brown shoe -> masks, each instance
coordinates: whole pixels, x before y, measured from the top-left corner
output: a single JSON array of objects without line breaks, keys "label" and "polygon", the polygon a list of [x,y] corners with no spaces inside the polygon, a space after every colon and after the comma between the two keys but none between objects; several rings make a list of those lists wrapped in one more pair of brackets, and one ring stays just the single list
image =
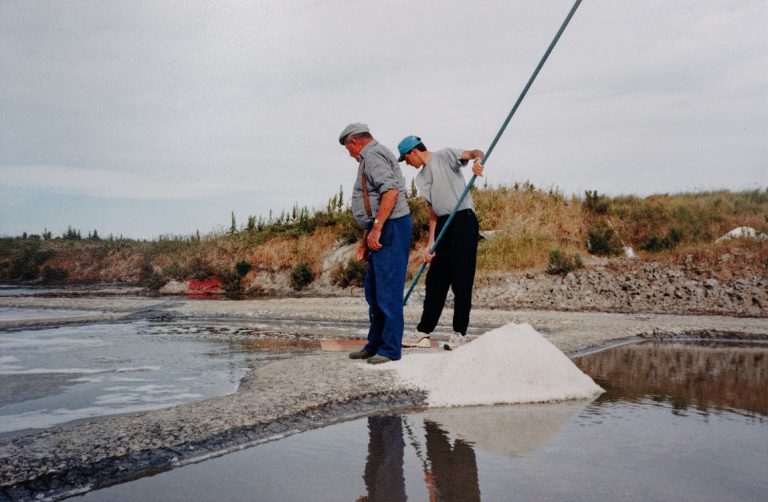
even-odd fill
[{"label": "brown shoe", "polygon": [[352,359],[367,359],[371,357],[373,355],[363,348],[364,349],[350,353],[349,354],[349,358]]},{"label": "brown shoe", "polygon": [[378,364],[387,363],[392,361],[393,360],[385,356],[380,355],[376,355],[371,357],[370,357],[367,362],[369,364]]}]

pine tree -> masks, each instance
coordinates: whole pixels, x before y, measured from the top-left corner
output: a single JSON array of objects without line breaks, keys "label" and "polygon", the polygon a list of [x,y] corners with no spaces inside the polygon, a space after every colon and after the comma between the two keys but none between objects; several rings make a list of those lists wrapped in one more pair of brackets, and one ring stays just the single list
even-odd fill
[{"label": "pine tree", "polygon": [[337,196],[335,193],[334,196],[331,198],[329,210],[329,214],[332,214],[335,210],[337,206]]},{"label": "pine tree", "polygon": [[231,221],[230,234],[234,234],[237,232],[236,221],[235,215],[233,211],[231,213]]}]

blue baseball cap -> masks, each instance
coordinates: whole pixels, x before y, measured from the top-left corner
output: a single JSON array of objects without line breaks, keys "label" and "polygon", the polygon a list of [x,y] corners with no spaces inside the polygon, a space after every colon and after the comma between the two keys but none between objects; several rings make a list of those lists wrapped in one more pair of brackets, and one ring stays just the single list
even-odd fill
[{"label": "blue baseball cap", "polygon": [[411,135],[406,137],[398,144],[398,148],[400,155],[397,162],[402,162],[407,154],[416,146],[421,143],[421,138],[414,135]]}]

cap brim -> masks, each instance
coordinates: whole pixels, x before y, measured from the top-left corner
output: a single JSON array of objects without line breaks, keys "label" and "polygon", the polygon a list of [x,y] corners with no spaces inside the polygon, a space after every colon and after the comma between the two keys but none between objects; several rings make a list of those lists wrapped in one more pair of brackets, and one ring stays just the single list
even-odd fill
[{"label": "cap brim", "polygon": [[404,160],[405,155],[407,155],[407,153],[405,154],[403,154],[398,157],[398,162],[403,162]]}]

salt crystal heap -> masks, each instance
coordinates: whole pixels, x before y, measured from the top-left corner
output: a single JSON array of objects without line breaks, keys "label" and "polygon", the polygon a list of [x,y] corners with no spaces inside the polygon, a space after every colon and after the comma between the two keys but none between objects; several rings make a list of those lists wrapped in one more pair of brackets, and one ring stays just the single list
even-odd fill
[{"label": "salt crystal heap", "polygon": [[577,368],[570,359],[528,324],[508,324],[484,334],[472,342],[450,352],[415,354],[408,354],[398,362],[380,366],[381,369],[392,369],[403,383],[425,390],[428,395],[428,405],[438,407],[545,402],[575,399],[592,398],[604,392],[592,379]]}]

